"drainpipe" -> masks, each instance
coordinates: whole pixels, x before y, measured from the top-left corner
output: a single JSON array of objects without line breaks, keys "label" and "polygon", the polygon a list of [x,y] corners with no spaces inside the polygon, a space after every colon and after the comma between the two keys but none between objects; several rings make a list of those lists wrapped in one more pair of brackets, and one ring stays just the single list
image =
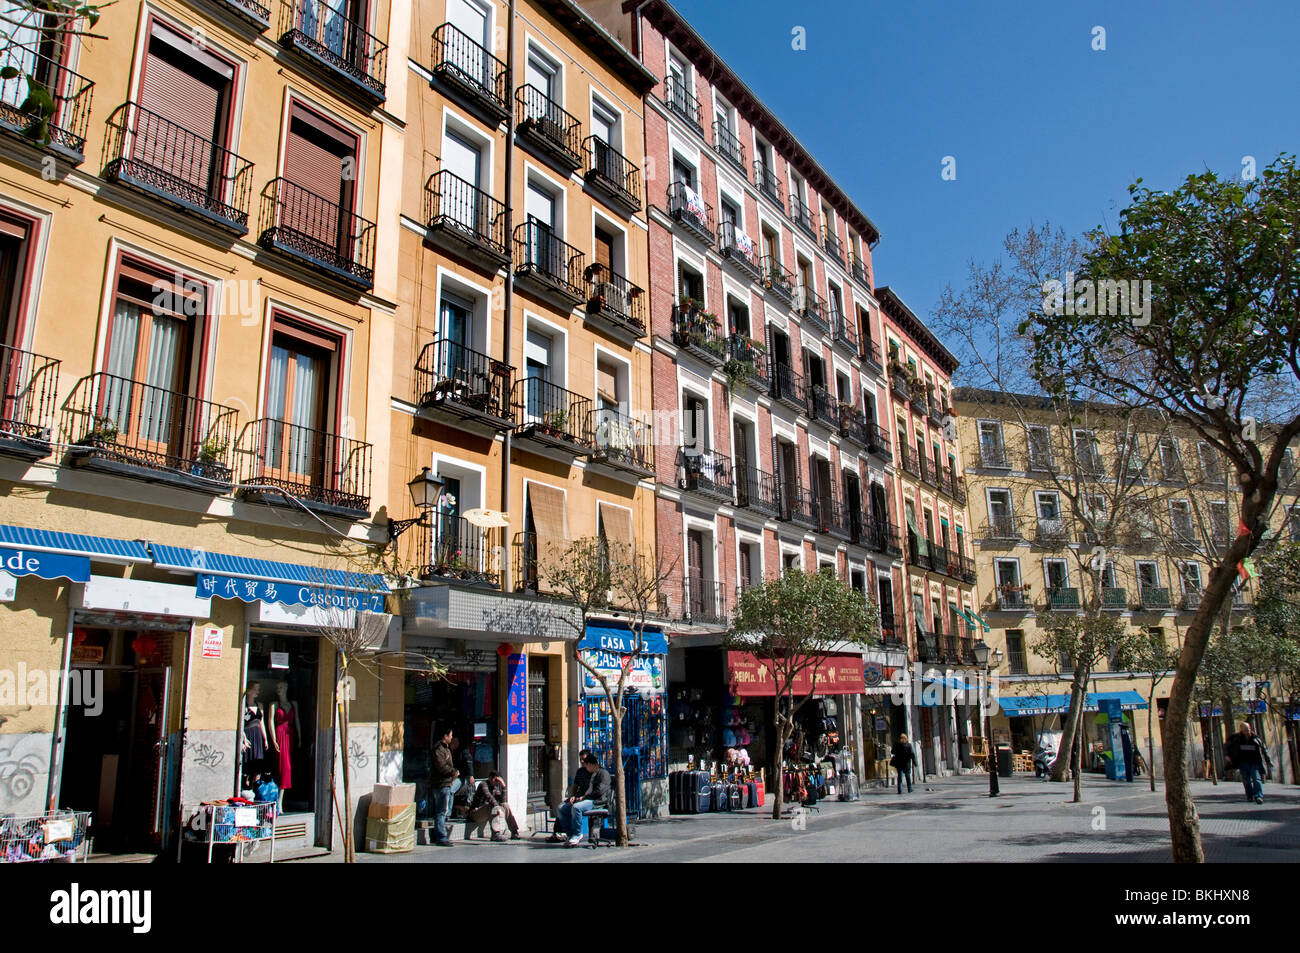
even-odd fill
[{"label": "drainpipe", "polygon": [[[511,362],[513,297],[513,234],[512,205],[514,190],[513,167],[515,117],[513,97],[514,83],[514,44],[516,15],[516,0],[510,0],[506,50],[507,85],[511,99],[507,119],[505,147],[505,184],[504,188],[505,240],[508,256],[504,288],[503,340],[501,361],[508,366]],[[510,506],[512,431],[507,430],[502,444],[500,511],[508,517]],[[508,527],[501,531],[507,535],[502,544],[501,570],[502,592],[511,591],[510,531]]]},{"label": "drainpipe", "polygon": [[635,9],[632,14],[635,24],[635,54],[639,62],[644,63],[643,52],[642,29],[642,10],[653,0],[643,0]]}]

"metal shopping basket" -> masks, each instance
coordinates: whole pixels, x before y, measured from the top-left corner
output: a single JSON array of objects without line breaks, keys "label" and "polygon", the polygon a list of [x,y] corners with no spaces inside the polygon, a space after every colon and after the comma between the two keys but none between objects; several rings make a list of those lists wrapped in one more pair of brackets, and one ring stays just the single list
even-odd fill
[{"label": "metal shopping basket", "polygon": [[0,863],[44,862],[48,861],[85,862],[89,855],[90,842],[87,834],[92,813],[66,810],[56,810],[33,814],[0,814]]}]

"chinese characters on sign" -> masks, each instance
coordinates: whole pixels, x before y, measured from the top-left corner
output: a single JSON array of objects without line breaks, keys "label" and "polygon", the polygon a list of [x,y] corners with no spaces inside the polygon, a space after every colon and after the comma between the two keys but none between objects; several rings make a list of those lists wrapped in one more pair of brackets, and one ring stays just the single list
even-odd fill
[{"label": "chinese characters on sign", "polygon": [[315,606],[380,613],[384,611],[384,592],[362,592],[323,588],[298,584],[273,582],[244,578],[198,574],[195,593],[202,598],[213,597],[251,602],[258,601],[291,605]]},{"label": "chinese characters on sign", "polygon": [[523,654],[515,653],[508,656],[507,734],[527,734],[527,665]]}]

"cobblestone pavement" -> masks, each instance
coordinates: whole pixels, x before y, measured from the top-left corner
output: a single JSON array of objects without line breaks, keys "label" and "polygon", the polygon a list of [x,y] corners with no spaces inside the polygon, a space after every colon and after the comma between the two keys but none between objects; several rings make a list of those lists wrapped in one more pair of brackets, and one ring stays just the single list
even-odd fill
[{"label": "cobblestone pavement", "polygon": [[[901,798],[892,789],[870,788],[857,803],[824,802],[800,818],[771,819],[770,808],[729,813],[669,817],[635,824],[635,849],[574,849],[544,843],[544,837],[504,843],[460,840],[464,830],[456,825],[454,849],[418,845],[412,853],[393,855],[357,854],[360,863],[584,862],[589,863],[719,861],[747,863],[790,861],[848,862],[979,861],[1010,862],[1168,862],[1168,827],[1161,785],[1151,794],[1142,778],[1129,785],[1091,776],[1084,780],[1082,804],[1071,804],[1072,786],[1019,777],[1002,780],[1000,798],[987,797],[987,777],[981,774],[930,780]],[[1295,862],[1300,860],[1300,787],[1266,784],[1264,805],[1246,803],[1240,783],[1193,782],[1208,862]],[[338,854],[302,862],[338,862]]]}]

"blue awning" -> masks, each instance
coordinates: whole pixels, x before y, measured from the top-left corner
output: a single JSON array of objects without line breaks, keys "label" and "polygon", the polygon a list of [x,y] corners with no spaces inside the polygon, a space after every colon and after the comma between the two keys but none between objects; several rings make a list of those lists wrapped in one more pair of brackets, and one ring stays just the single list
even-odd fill
[{"label": "blue awning", "polygon": [[61,554],[82,555],[95,560],[122,563],[142,561],[147,562],[151,558],[144,542],[6,525],[0,525],[0,546],[8,548]]},{"label": "blue awning", "polygon": [[159,568],[206,575],[313,587],[319,589],[328,589],[370,593],[389,592],[383,575],[354,573],[339,570],[244,557],[153,543],[151,547],[154,562]]},{"label": "blue awning", "polygon": [[[594,624],[589,623],[579,644],[579,648],[605,651],[620,654],[629,654],[636,645],[636,636],[630,627],[614,623]],[[643,631],[641,655],[666,655],[668,651],[668,640],[658,627],[646,626]]]},{"label": "blue awning", "polygon": [[[1049,694],[1023,697],[1000,696],[997,701],[1004,713],[1009,717],[1056,714],[1065,714],[1069,707],[1069,694]],[[1100,700],[1105,699],[1116,698],[1120,700],[1122,710],[1144,710],[1149,707],[1147,702],[1138,691],[1131,690],[1114,692],[1086,693],[1084,701],[1084,712],[1096,712],[1100,710]]]}]

